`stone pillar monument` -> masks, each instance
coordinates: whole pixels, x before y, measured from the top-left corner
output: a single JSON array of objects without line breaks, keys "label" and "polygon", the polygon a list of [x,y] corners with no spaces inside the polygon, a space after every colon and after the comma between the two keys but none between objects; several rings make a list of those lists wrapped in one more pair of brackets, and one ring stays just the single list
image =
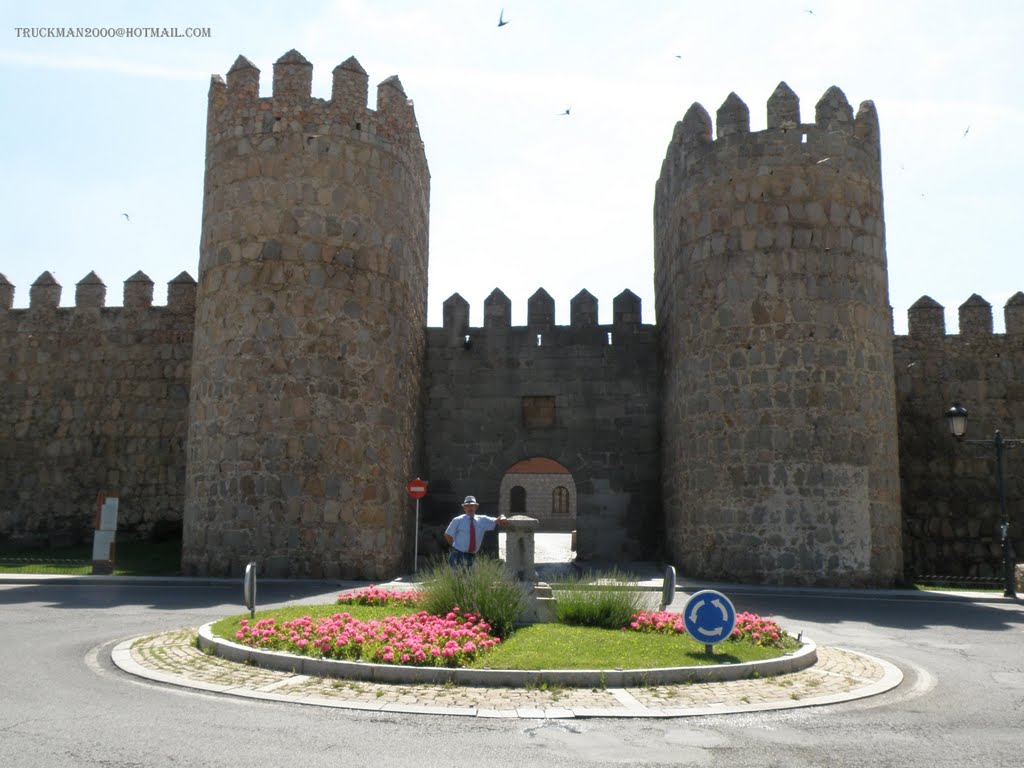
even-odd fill
[{"label": "stone pillar monument", "polygon": [[539,581],[535,566],[535,535],[539,525],[539,520],[523,515],[514,515],[508,518],[508,524],[505,529],[506,535],[506,568],[514,577],[528,585],[530,591],[528,607],[518,621],[524,624],[555,621],[555,599],[551,588],[547,583]]}]

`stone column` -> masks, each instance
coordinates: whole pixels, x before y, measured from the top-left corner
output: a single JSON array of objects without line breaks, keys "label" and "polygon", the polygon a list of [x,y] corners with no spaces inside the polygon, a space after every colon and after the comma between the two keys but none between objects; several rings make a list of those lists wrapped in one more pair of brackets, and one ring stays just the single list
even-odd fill
[{"label": "stone column", "polygon": [[526,609],[517,620],[517,624],[526,624],[552,622],[555,620],[555,599],[551,588],[547,583],[538,581],[535,566],[535,533],[539,525],[538,519],[520,515],[509,517],[506,529],[506,568],[519,580],[530,586],[529,601]]},{"label": "stone column", "polygon": [[519,580],[525,582],[536,582],[537,578],[535,567],[535,533],[539,526],[539,521],[535,518],[528,517],[523,515],[515,515],[508,518],[508,524],[505,530],[506,534],[506,568]]}]

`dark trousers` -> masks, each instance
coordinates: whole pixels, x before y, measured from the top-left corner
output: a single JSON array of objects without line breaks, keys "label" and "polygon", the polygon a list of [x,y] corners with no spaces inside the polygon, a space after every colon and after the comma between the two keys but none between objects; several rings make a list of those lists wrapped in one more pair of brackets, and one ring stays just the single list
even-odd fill
[{"label": "dark trousers", "polygon": [[450,551],[448,561],[450,566],[453,568],[461,566],[469,568],[473,566],[475,558],[475,554],[468,553],[460,551],[452,547]]}]

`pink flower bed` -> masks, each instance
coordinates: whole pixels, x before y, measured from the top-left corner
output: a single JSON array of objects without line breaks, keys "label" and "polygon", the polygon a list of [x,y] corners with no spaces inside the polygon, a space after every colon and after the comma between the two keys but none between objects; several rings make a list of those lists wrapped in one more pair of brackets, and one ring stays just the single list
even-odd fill
[{"label": "pink flower bed", "polygon": [[273,618],[259,620],[254,624],[243,618],[235,637],[238,642],[253,647],[319,657],[422,666],[463,666],[501,641],[490,635],[490,626],[472,614],[453,611],[443,617],[431,616],[425,612],[362,622],[346,612],[316,619],[307,616],[280,624]]},{"label": "pink flower bed", "polygon": [[737,613],[736,622],[731,639],[745,639],[757,645],[769,647],[778,647],[786,637],[786,633],[773,620],[763,618],[756,614],[748,612]]},{"label": "pink flower bed", "polygon": [[664,611],[657,612],[641,612],[632,616],[629,628],[637,631],[670,634],[686,634],[682,615]]},{"label": "pink flower bed", "polygon": [[372,584],[367,587],[354,592],[338,595],[337,604],[348,605],[360,605],[375,606],[396,605],[410,606],[415,604],[421,597],[421,592],[415,591],[402,591],[386,590]]},{"label": "pink flower bed", "polygon": [[[757,614],[747,612],[737,613],[736,622],[730,640],[745,640],[754,644],[767,647],[780,647],[787,636],[775,621],[761,617]],[[682,615],[665,611],[657,612],[641,612],[633,615],[630,624],[622,629],[669,634],[687,634]]]}]

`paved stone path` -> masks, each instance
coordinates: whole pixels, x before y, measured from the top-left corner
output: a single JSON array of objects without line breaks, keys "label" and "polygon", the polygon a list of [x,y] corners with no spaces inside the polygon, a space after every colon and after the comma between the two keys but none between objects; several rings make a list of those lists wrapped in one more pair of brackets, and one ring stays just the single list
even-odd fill
[{"label": "paved stone path", "polygon": [[377,711],[513,718],[626,717],[681,717],[832,704],[882,693],[897,686],[903,678],[898,669],[887,662],[844,649],[818,647],[818,664],[800,672],[763,679],[615,689],[611,688],[578,689],[565,687],[511,688],[368,683],[290,674],[237,663],[201,652],[196,645],[197,629],[185,628],[123,642],[112,651],[113,661],[125,671],[160,682],[231,695],[305,704]]}]

